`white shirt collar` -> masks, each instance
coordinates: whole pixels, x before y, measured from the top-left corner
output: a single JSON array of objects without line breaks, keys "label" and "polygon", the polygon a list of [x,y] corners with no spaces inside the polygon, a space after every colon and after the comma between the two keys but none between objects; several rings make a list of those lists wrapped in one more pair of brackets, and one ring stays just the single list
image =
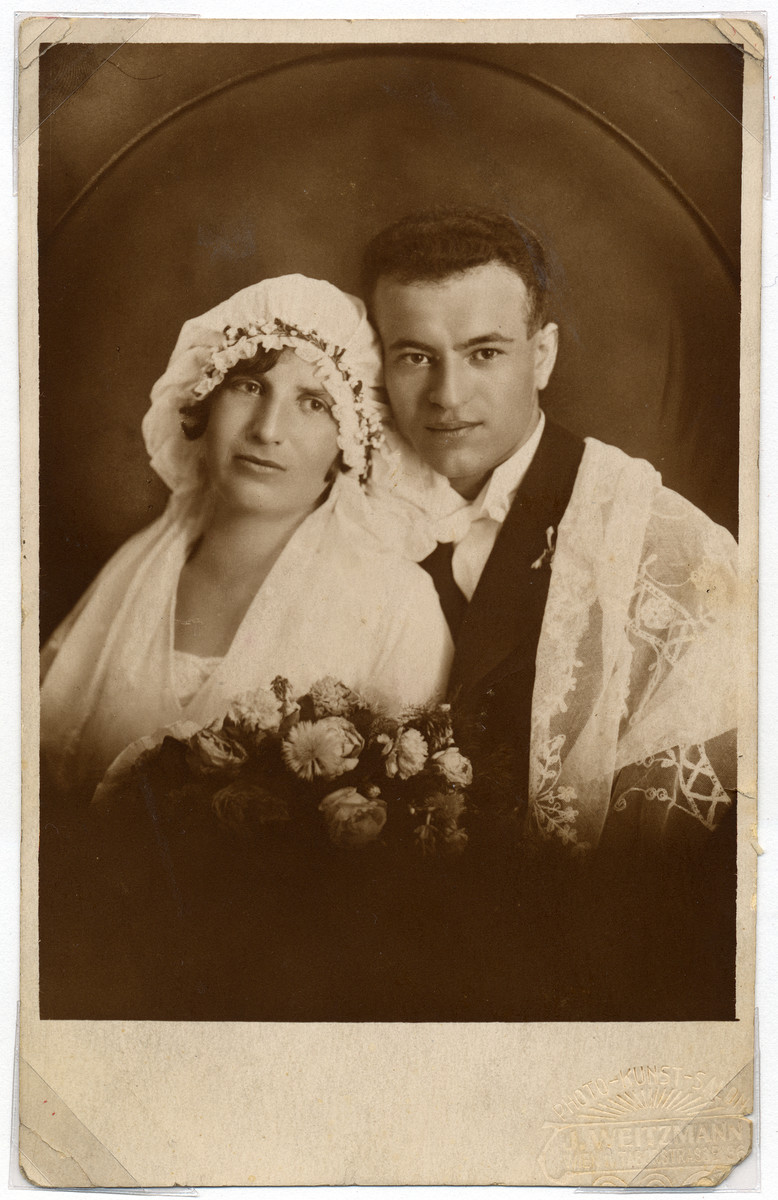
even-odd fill
[{"label": "white shirt collar", "polygon": [[490,477],[479,494],[472,502],[473,518],[487,517],[500,523],[504,520],[514,500],[519,487],[533,459],[542,436],[545,424],[545,414],[541,411],[535,429],[530,437],[511,457],[494,469]]},{"label": "white shirt collar", "polygon": [[494,469],[478,496],[471,502],[465,500],[445,481],[437,496],[434,509],[428,511],[435,524],[435,534],[438,541],[461,541],[472,523],[481,518],[488,518],[500,524],[505,519],[527,470],[532,462],[542,436],[545,424],[545,415],[541,410],[538,422],[531,436],[511,457]]}]

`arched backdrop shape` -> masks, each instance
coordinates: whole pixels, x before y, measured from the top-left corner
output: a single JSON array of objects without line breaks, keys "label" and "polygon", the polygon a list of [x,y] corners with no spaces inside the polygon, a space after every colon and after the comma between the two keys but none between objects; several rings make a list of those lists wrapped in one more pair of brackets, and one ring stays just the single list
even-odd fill
[{"label": "arched backdrop shape", "polygon": [[299,271],[357,291],[360,254],[367,239],[383,225],[411,210],[442,203],[486,204],[505,210],[537,230],[548,249],[553,275],[553,315],[561,327],[561,354],[544,402],[549,413],[578,433],[594,435],[654,463],[667,483],[734,530],[737,518],[739,310],[738,267],[711,223],[651,156],[585,103],[529,73],[430,47],[322,49],[209,90],[159,119],[112,160],[61,218],[41,248],[41,619],[43,635],[67,612],[96,571],[125,538],[161,512],[167,493],[150,470],[139,430],[151,386],[163,370],[183,321],[260,278]]}]

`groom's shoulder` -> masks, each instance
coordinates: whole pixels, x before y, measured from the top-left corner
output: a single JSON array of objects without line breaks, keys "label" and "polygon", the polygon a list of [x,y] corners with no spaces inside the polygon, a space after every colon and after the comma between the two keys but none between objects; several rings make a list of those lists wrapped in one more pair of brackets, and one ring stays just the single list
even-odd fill
[{"label": "groom's shoulder", "polygon": [[716,522],[703,508],[681,493],[665,483],[660,473],[648,460],[636,455],[630,455],[618,447],[594,438],[586,438],[579,479],[583,491],[587,483],[591,490],[620,499],[630,495],[647,505],[649,522],[664,522],[668,527],[668,536],[674,528],[677,539],[682,539],[691,534],[696,536],[711,535],[734,544],[734,537],[726,527]]},{"label": "groom's shoulder", "polygon": [[714,562],[733,580],[737,573],[737,543],[732,533],[684,495],[664,484],[661,475],[647,460],[627,454],[616,446],[588,437],[566,515],[567,530],[578,529],[591,554],[606,554],[609,559],[623,555],[630,557],[633,544],[640,548],[637,562],[639,571],[645,568],[657,579],[676,580],[694,577]]}]

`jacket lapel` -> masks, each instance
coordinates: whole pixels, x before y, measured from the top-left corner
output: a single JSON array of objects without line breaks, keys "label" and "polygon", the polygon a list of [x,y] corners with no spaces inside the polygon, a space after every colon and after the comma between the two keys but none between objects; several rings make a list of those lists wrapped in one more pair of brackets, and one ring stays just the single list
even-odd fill
[{"label": "jacket lapel", "polygon": [[534,680],[534,664],[550,579],[551,545],[555,539],[556,529],[567,507],[583,452],[583,440],[548,420],[541,442],[510,509],[461,624],[453,664],[450,689],[465,693],[480,685],[500,667],[513,671],[527,665],[530,690]]}]

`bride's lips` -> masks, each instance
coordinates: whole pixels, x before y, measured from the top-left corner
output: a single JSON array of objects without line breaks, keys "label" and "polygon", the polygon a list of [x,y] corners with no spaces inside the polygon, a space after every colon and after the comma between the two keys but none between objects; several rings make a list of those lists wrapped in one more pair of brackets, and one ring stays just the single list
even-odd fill
[{"label": "bride's lips", "polygon": [[247,465],[253,470],[259,473],[273,473],[278,471],[282,472],[287,471],[285,467],[274,460],[264,458],[250,454],[240,454],[235,456],[237,461]]}]

